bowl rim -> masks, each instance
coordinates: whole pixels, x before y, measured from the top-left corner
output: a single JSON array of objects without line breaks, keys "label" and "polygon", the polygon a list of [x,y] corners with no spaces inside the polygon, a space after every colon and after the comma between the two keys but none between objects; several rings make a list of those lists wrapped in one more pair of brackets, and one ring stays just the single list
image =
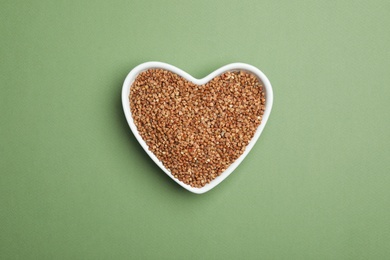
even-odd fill
[{"label": "bowl rim", "polygon": [[[265,74],[257,68],[249,64],[238,62],[228,64],[219,68],[203,78],[199,79],[195,78],[186,72],[172,65],[163,62],[149,61],[138,65],[129,72],[124,81],[121,94],[122,104],[123,109],[126,119],[131,130],[141,146],[149,156],[168,176],[185,189],[196,194],[202,194],[214,188],[229,176],[233,172],[249,153],[259,138],[269,118],[273,104],[273,92],[271,84],[269,80]],[[262,82],[265,89],[266,105],[261,124],[258,127],[253,137],[245,149],[244,153],[235,161],[222,173],[216,178],[201,188],[196,188],[182,182],[177,179],[171,174],[169,170],[165,168],[161,161],[149,150],[147,145],[138,132],[136,125],[134,123],[131,112],[129,98],[131,86],[138,74],[145,70],[157,68],[168,70],[181,76],[187,80],[199,85],[203,85],[222,73],[229,71],[234,71],[243,70],[251,73],[258,77]]]}]

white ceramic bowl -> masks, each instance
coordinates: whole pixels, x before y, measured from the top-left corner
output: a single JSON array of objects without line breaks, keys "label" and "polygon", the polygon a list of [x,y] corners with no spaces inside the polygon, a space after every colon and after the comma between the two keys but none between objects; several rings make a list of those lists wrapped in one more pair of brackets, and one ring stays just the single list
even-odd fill
[{"label": "white ceramic bowl", "polygon": [[[125,79],[122,90],[122,103],[125,116],[132,132],[142,147],[155,163],[171,178],[180,185],[189,191],[198,194],[204,193],[210,190],[219,184],[233,172],[236,167],[240,164],[250,151],[260,136],[266,124],[270,114],[273,102],[273,93],[271,84],[265,74],[255,67],[244,63],[235,63],[229,64],[218,69],[202,79],[197,79],[177,67],[161,62],[147,62],[139,65],[132,69]],[[129,100],[130,88],[136,77],[141,72],[152,68],[158,68],[168,70],[181,76],[187,80],[199,85],[205,84],[217,76],[227,71],[232,71],[243,70],[251,73],[257,76],[263,83],[265,89],[266,101],[266,108],[261,123],[257,129],[255,135],[247,146],[243,154],[234,162],[219,176],[208,184],[201,188],[195,188],[180,181],[172,176],[169,170],[167,170],[159,159],[149,150],[147,145],[138,132],[137,128],[133,120],[130,108]]]}]

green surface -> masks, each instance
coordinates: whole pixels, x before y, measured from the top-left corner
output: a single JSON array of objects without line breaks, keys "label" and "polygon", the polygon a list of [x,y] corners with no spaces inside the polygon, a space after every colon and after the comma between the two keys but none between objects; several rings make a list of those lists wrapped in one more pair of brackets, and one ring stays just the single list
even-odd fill
[{"label": "green surface", "polygon": [[[0,259],[390,259],[390,72],[390,1],[269,1],[236,2],[194,1],[2,1],[0,8]],[[253,150],[231,176],[213,190],[203,195],[191,194],[175,183],[152,162],[132,135],[123,115],[120,99],[122,83],[128,72],[138,64],[150,60],[163,61],[174,65],[199,78],[228,63],[239,61],[257,66],[269,77],[274,89],[274,107],[264,132]]]}]

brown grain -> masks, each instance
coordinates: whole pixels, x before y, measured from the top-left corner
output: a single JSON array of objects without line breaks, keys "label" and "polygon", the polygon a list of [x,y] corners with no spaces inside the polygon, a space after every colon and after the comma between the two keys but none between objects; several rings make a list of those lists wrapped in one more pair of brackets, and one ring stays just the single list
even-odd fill
[{"label": "brown grain", "polygon": [[129,99],[132,116],[139,133],[150,149],[176,179],[199,189],[217,177],[235,161],[244,151],[261,122],[264,113],[266,101],[262,83],[257,77],[250,73],[243,71],[226,72],[216,77],[204,85],[197,85],[170,71],[159,69],[149,69],[139,74],[131,86]]}]

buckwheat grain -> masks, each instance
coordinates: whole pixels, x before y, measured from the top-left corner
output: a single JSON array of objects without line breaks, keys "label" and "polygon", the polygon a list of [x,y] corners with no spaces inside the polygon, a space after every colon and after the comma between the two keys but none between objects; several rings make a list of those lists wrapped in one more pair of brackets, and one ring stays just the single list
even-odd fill
[{"label": "buckwheat grain", "polygon": [[217,177],[225,170],[241,155],[252,138],[261,122],[265,109],[266,100],[262,82],[254,75],[245,71],[235,71],[223,73],[204,85],[197,85],[172,72],[161,69],[149,69],[139,74],[131,86],[129,99],[132,116],[138,131],[149,148],[170,172],[176,178],[185,183],[198,188],[202,187]]}]

